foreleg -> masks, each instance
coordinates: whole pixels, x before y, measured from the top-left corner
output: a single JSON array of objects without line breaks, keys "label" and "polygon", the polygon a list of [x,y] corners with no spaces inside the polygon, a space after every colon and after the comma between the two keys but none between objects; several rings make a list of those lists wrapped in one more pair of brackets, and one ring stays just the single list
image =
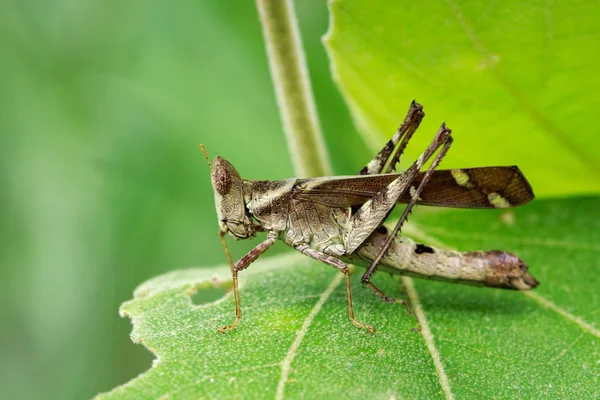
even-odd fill
[{"label": "foreleg", "polygon": [[236,311],[236,317],[232,325],[222,327],[218,330],[221,334],[228,330],[234,330],[242,316],[241,311],[238,287],[238,273],[245,269],[274,244],[276,240],[275,233],[269,232],[267,239],[261,243],[243,257],[234,265],[232,264],[230,255],[223,237],[222,238],[222,242],[231,267],[233,282],[233,288]]}]

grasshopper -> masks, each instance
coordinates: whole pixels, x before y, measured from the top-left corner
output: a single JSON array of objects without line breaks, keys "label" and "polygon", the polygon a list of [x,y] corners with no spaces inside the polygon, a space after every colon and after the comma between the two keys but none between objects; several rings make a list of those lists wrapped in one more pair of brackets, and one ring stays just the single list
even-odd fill
[{"label": "grasshopper", "polygon": [[[379,269],[389,273],[509,289],[530,290],[539,284],[529,273],[527,265],[516,255],[500,250],[464,252],[434,248],[414,241],[398,234],[413,207],[418,204],[423,205],[464,208],[504,208],[517,206],[531,201],[535,194],[517,166],[440,170],[436,169],[453,142],[451,131],[443,124],[421,156],[403,173],[394,173],[394,168],[424,116],[423,106],[413,101],[403,123],[379,153],[357,175],[300,179],[294,178],[276,181],[255,181],[242,179],[232,164],[217,155],[211,164],[202,145],[210,170],[219,224],[219,234],[232,274],[235,305],[235,321],[219,329],[221,333],[235,329],[242,317],[238,287],[238,274],[269,249],[278,239],[305,255],[335,268],[345,275],[349,318],[354,326],[374,332],[374,328],[354,318],[349,263],[367,266],[361,281],[385,301],[395,302],[371,282],[372,274]],[[237,240],[255,237],[258,232],[266,232],[266,239],[234,264],[229,253],[225,238],[226,233]],[[382,225],[397,203],[408,203],[392,232]],[[424,171],[420,171],[431,158],[431,165]]]}]

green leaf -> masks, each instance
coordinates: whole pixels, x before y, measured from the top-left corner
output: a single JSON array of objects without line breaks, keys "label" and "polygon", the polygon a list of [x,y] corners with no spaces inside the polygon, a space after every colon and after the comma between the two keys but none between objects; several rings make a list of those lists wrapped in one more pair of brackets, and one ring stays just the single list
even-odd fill
[{"label": "green leaf", "polygon": [[[234,306],[231,294],[208,304],[194,305],[190,296],[209,287],[227,287],[230,273],[226,266],[175,271],[150,280],[138,288],[133,299],[122,306],[121,313],[130,317],[134,326],[132,340],[145,346],[157,356],[151,369],[134,380],[98,398],[104,399],[173,398],[262,398],[266,397],[319,398],[342,395],[351,398],[597,398],[600,385],[600,274],[600,197],[576,199],[539,201],[512,211],[472,211],[459,210],[421,215],[419,226],[411,225],[412,235],[428,244],[441,244],[464,250],[500,248],[516,252],[529,264],[531,273],[542,283],[535,291],[522,292],[457,285],[406,278],[401,278],[418,321],[399,304],[384,303],[360,284],[360,269],[354,275],[354,304],[357,318],[376,327],[375,335],[355,328],[348,322],[343,274],[295,253],[259,260],[240,275],[243,318],[235,331],[222,335],[216,329],[233,321]],[[375,280],[389,295],[404,296],[397,279],[376,273]]]},{"label": "green leaf", "polygon": [[409,156],[416,157],[425,147],[443,120],[454,130],[455,144],[442,166],[447,167],[469,167],[491,165],[519,165],[539,196],[578,193],[598,193],[600,189],[600,137],[597,133],[596,113],[600,105],[599,51],[600,27],[600,2],[545,2],[513,0],[494,2],[472,2],[457,0],[426,2],[335,0],[330,2],[332,21],[325,43],[332,63],[332,71],[358,125],[374,151],[378,151],[402,120],[410,102],[414,98],[424,105],[428,117],[408,149]]}]

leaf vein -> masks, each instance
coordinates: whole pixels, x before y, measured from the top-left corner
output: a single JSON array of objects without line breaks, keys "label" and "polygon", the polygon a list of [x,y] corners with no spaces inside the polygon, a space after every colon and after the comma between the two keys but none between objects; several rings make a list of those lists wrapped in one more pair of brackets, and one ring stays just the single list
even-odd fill
[{"label": "leaf vein", "polygon": [[600,329],[596,328],[584,320],[580,317],[572,314],[557,305],[551,301],[534,292],[528,291],[529,292],[524,292],[524,294],[537,302],[545,308],[549,309],[555,312],[574,323],[578,325],[581,329],[590,334],[600,339]]},{"label": "leaf vein", "polygon": [[402,281],[408,297],[410,301],[417,319],[421,328],[421,332],[425,341],[434,363],[435,368],[437,372],[440,384],[447,400],[453,400],[454,398],[450,386],[447,374],[446,374],[439,352],[436,347],[434,337],[431,331],[424,313],[417,293],[411,278],[407,277],[402,277]]},{"label": "leaf vein", "polygon": [[325,291],[321,295],[319,299],[307,317],[303,324],[281,365],[281,376],[277,386],[276,399],[283,399],[285,386],[291,369],[291,365],[297,353],[297,351],[302,341],[312,322],[324,304],[339,285],[344,277],[344,274],[337,274]]}]

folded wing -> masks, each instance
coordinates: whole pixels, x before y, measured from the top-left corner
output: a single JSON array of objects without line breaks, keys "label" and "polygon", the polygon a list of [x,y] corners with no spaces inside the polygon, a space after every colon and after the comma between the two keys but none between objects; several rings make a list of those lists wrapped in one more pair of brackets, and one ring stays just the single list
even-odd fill
[{"label": "folded wing", "polygon": [[[417,204],[435,206],[459,208],[503,208],[519,206],[532,200],[534,196],[532,189],[518,167],[514,166],[503,167],[489,167],[441,170],[435,171],[423,191]],[[332,207],[348,207],[361,205],[384,187],[397,178],[398,174],[383,174],[379,175],[349,176],[300,179],[292,190],[292,197],[326,205]],[[419,185],[424,175],[423,171],[416,177],[399,201],[404,204],[410,201],[411,192]]]}]

